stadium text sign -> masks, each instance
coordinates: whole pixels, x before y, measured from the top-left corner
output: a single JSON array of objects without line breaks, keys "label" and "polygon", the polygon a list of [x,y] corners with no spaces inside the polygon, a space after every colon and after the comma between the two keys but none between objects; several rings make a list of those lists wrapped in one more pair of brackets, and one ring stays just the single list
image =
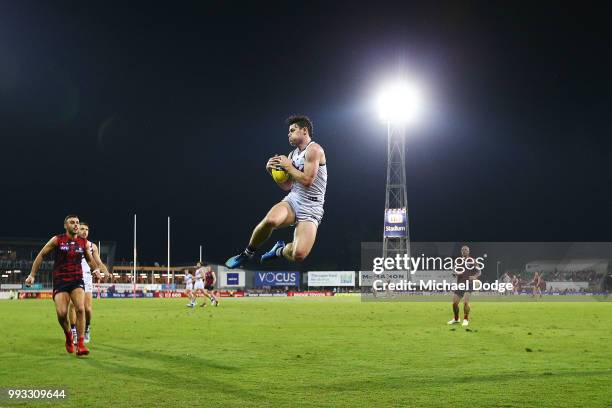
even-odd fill
[{"label": "stadium text sign", "polygon": [[400,209],[387,209],[385,212],[384,235],[385,237],[406,238],[408,230],[407,225],[407,219],[406,208]]},{"label": "stadium text sign", "polygon": [[331,287],[346,286],[350,287],[355,286],[355,271],[308,271],[308,286],[319,287],[329,286]]}]

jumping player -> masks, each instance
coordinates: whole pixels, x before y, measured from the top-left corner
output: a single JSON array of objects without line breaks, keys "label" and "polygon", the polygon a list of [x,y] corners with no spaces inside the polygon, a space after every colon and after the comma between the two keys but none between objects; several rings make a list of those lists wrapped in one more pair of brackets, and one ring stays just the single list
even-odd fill
[{"label": "jumping player", "polygon": [[[84,288],[85,294],[84,298],[85,316],[85,331],[84,340],[86,344],[90,342],[90,324],[92,316],[92,300],[93,288],[92,269],[84,256],[81,262],[83,273]],[[71,323],[71,328],[73,335],[73,340],[77,341],[76,330],[76,313],[72,301],[69,306],[69,319]],[[98,265],[103,265],[100,256],[98,247],[92,242],[88,240],[88,250],[96,261]],[[85,222],[80,222],[78,236],[87,240],[89,235],[89,225]],[[101,280],[100,269],[94,268],[93,272],[99,281]],[[106,277],[108,275],[108,271],[105,265],[103,269]]]},{"label": "jumping player", "polygon": [[[456,271],[457,281],[458,285],[462,283],[466,285],[466,289],[454,291],[453,302],[453,307],[454,319],[449,321],[448,324],[455,324],[460,323],[459,316],[459,303],[463,297],[464,303],[464,318],[462,326],[468,326],[469,322],[469,317],[470,307],[469,302],[470,294],[472,291],[472,281],[478,278],[481,274],[481,270],[475,266],[475,261],[474,259],[470,257],[470,250],[468,246],[463,246],[461,249],[461,255],[463,259],[464,271],[460,273]],[[470,263],[475,267],[469,268],[465,266],[469,259],[471,259]]]},{"label": "jumping player", "polygon": [[184,277],[185,287],[186,285],[185,292],[190,300],[186,307],[194,307],[195,305],[196,299],[194,295],[193,294],[193,275],[187,270],[185,273]]},{"label": "jumping player", "polygon": [[273,247],[260,258],[262,262],[283,257],[289,261],[302,262],[309,254],[315,242],[318,227],[323,217],[323,209],[327,180],[326,158],[323,148],[312,140],[313,132],[312,122],[305,116],[292,116],[287,119],[289,144],[295,148],[288,156],[278,155],[270,158],[266,165],[266,169],[270,174],[273,168],[282,168],[290,174],[290,180],[278,184],[281,189],[290,192],[282,201],[273,206],[265,217],[254,229],[247,247],[243,252],[227,260],[225,265],[230,269],[237,268],[253,257],[258,247],[266,241],[275,229],[291,226],[295,226],[293,242],[286,244],[282,241],[277,241]]},{"label": "jumping player", "polygon": [[96,261],[88,250],[88,240],[78,237],[79,225],[79,218],[75,215],[69,215],[65,217],[64,224],[65,233],[51,238],[38,254],[33,263],[31,271],[25,282],[28,287],[34,283],[36,275],[45,256],[54,251],[55,256],[53,274],[53,297],[58,321],[64,332],[66,352],[74,353],[74,345],[68,319],[68,307],[70,300],[74,303],[76,310],[78,340],[76,350],[77,356],[86,355],[90,352],[84,344],[85,313],[84,308],[84,286],[81,262],[84,255],[89,264],[96,265]]}]

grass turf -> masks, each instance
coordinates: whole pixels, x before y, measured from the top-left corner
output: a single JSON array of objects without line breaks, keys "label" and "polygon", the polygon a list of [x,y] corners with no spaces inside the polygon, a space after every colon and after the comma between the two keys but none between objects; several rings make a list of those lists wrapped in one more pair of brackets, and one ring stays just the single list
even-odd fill
[{"label": "grass turf", "polygon": [[91,352],[85,359],[66,354],[51,300],[0,301],[0,387],[38,388],[65,387],[70,394],[65,401],[37,402],[17,402],[0,397],[0,406],[148,407],[155,406],[344,406],[356,407],[391,406],[436,407],[444,406],[539,407],[609,406],[612,399],[612,304],[608,302],[527,302],[513,303],[473,302],[470,329],[445,325],[451,316],[449,302],[362,302],[357,298],[262,298],[223,300],[219,308],[187,309],[185,299],[124,299],[94,300]]}]

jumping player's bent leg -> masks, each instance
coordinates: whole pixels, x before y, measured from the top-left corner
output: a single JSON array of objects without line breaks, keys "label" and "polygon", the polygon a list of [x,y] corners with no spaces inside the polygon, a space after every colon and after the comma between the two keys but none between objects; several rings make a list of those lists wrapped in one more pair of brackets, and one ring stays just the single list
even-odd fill
[{"label": "jumping player's bent leg", "polygon": [[227,260],[225,264],[229,269],[237,268],[253,256],[257,248],[268,239],[275,229],[290,226],[295,222],[295,214],[290,205],[286,202],[280,202],[273,206],[261,222],[257,225],[253,231],[247,248],[242,253]]},{"label": "jumping player's bent leg", "polygon": [[287,260],[295,262],[302,262],[309,254],[313,246],[316,239],[317,229],[317,224],[309,221],[303,221],[298,223],[295,229],[293,242],[287,244],[282,251],[282,254]]},{"label": "jumping player's bent leg", "polygon": [[248,246],[252,248],[257,248],[267,240],[275,229],[290,226],[295,222],[295,215],[293,210],[287,202],[280,202],[273,206],[264,218],[254,229]]}]

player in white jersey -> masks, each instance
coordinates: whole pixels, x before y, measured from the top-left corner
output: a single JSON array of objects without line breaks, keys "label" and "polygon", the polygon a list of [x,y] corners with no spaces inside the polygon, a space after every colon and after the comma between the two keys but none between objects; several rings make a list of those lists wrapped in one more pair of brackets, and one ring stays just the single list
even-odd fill
[{"label": "player in white jersey", "polygon": [[295,226],[293,242],[286,244],[282,241],[278,241],[271,250],[265,253],[261,258],[262,262],[282,257],[290,261],[301,262],[308,256],[315,242],[317,230],[324,213],[323,209],[327,180],[326,158],[323,148],[312,140],[313,127],[309,118],[305,116],[290,116],[286,122],[289,127],[289,143],[296,148],[288,156],[277,155],[269,159],[265,169],[270,173],[272,169],[280,167],[289,173],[290,177],[288,181],[278,184],[281,189],[290,192],[282,201],[273,206],[265,217],[254,229],[247,248],[240,254],[228,259],[225,264],[230,269],[239,267],[252,257],[259,246],[267,240],[275,229],[291,226]]},{"label": "player in white jersey", "polygon": [[[84,339],[85,343],[89,343],[91,338],[90,333],[90,324],[92,316],[92,302],[93,286],[92,271],[84,256],[81,262],[81,266],[83,271],[83,278],[85,290],[85,297],[84,301],[86,325]],[[90,241],[88,241],[89,245],[88,249],[96,262],[100,265],[102,265],[105,275],[108,275],[108,271],[100,258],[99,251],[96,245]],[[89,225],[85,222],[81,222],[79,226],[79,230],[78,234],[81,238],[88,239],[89,233]],[[72,303],[69,304],[69,318],[71,322],[76,322],[76,312]],[[73,338],[76,343],[76,328],[75,324],[71,324],[71,328],[73,332]],[[100,270],[96,269],[93,272],[99,281],[101,278]]]},{"label": "player in white jersey", "polygon": [[187,270],[185,273],[184,279],[185,285],[185,292],[190,300],[186,307],[194,307],[195,305],[196,298],[193,294],[193,275]]},{"label": "player in white jersey", "polygon": [[[197,263],[198,268],[194,274],[195,279],[194,288],[194,293],[193,295],[194,299],[193,304],[195,306],[197,303],[195,299],[199,294],[204,296],[204,281],[203,281],[205,270],[202,266],[200,262]],[[203,306],[207,303],[204,301]]]}]

